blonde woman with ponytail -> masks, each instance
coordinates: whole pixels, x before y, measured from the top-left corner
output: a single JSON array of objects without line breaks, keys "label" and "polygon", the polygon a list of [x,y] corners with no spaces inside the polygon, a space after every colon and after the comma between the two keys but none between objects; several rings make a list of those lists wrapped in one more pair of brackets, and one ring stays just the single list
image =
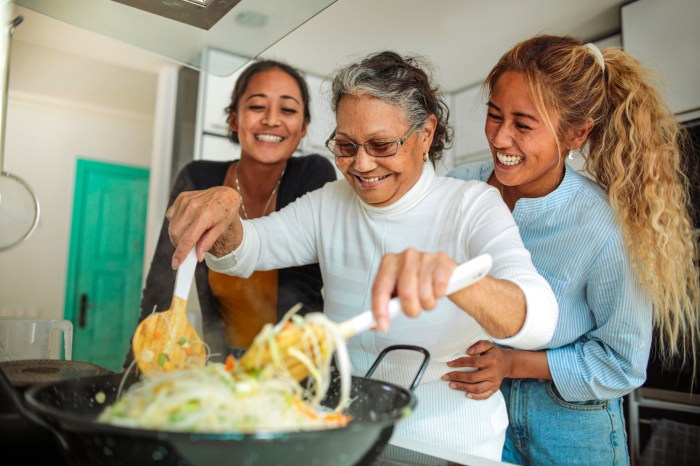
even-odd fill
[{"label": "blonde woman with ponytail", "polygon": [[[472,399],[486,399],[500,389],[506,399],[510,421],[502,460],[520,464],[629,464],[621,398],[644,383],[654,329],[658,347],[664,358],[678,356],[693,367],[697,356],[699,291],[697,263],[697,239],[693,234],[687,180],[682,171],[682,130],[656,90],[653,78],[630,54],[614,49],[601,50],[571,37],[542,35],[520,42],[503,56],[489,74],[484,85],[489,97],[485,129],[493,161],[458,167],[447,175],[457,178],[482,180],[497,188],[513,214],[538,272],[548,279],[560,304],[559,320],[552,341],[539,351],[520,351],[481,341],[466,349],[468,355],[447,364],[454,368],[475,367],[475,372],[451,371],[444,378],[453,389],[464,391]],[[586,178],[566,164],[566,157],[583,157]]]}]

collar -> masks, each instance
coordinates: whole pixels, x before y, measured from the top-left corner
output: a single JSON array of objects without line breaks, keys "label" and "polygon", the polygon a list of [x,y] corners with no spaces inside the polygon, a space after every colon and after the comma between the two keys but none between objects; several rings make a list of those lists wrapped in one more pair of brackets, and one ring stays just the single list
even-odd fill
[{"label": "collar", "polygon": [[423,199],[427,194],[436,177],[435,170],[431,162],[424,162],[421,175],[415,184],[397,201],[387,206],[379,207],[367,204],[357,196],[360,206],[371,216],[383,216],[397,214],[405,212],[411,209]]},{"label": "collar", "polygon": [[517,201],[513,214],[520,213],[537,213],[551,210],[561,206],[568,202],[571,197],[572,193],[578,190],[583,175],[579,174],[565,162],[565,172],[563,180],[555,190],[545,196],[537,198],[522,198]]}]

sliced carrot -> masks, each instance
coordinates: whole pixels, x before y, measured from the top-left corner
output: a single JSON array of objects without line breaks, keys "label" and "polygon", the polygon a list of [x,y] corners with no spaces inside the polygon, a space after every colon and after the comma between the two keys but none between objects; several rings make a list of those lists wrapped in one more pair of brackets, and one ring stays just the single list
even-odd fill
[{"label": "sliced carrot", "polygon": [[158,331],[155,331],[153,335],[154,339],[160,339],[162,337],[162,333]]},{"label": "sliced carrot", "polygon": [[299,400],[295,398],[294,403],[295,405],[300,412],[309,418],[314,420],[319,419],[319,415],[312,409]]},{"label": "sliced carrot", "polygon": [[234,355],[229,354],[226,359],[225,362],[225,368],[227,371],[232,372],[234,368],[235,364],[235,360],[233,356]]}]

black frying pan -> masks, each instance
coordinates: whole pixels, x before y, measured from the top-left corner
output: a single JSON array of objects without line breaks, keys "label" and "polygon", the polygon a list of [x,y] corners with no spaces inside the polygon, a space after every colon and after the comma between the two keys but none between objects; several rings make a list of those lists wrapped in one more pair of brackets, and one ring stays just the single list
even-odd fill
[{"label": "black frying pan", "polygon": [[[25,394],[28,409],[43,419],[60,439],[68,462],[75,465],[210,465],[338,465],[371,464],[381,452],[393,431],[394,424],[409,413],[415,407],[416,399],[411,391],[389,383],[365,378],[353,377],[351,393],[352,402],[346,412],[354,417],[347,427],[327,430],[284,433],[230,434],[193,434],[128,428],[97,423],[95,419],[105,406],[114,402],[123,374],[110,374],[59,382],[32,387]],[[395,349],[416,349],[426,355],[418,380],[429,359],[426,349],[402,345],[389,348],[378,357],[368,376],[387,351]],[[336,406],[339,394],[338,383],[331,385],[323,405]],[[101,392],[106,395],[105,405],[95,402],[95,395]],[[134,377],[127,380],[126,387],[136,381]]]}]

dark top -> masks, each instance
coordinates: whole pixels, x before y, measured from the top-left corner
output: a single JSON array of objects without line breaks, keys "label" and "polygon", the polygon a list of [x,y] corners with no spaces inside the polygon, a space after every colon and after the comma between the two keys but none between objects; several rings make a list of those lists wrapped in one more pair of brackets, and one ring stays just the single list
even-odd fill
[{"label": "dark top", "polygon": [[[176,273],[170,266],[175,249],[168,236],[168,220],[164,219],[142,295],[140,321],[152,313],[155,305],[158,312],[170,308],[174,288]],[[331,163],[322,156],[315,154],[289,158],[280,186],[276,202],[276,210],[279,210],[307,192],[320,188],[327,182],[337,180],[336,173]],[[321,294],[322,280],[318,263],[304,266],[285,268],[278,271],[278,296],[277,313],[278,319],[294,305],[301,302],[305,311],[323,311],[323,300]],[[204,261],[196,265],[195,280],[202,316],[202,338],[209,345],[213,361],[222,361],[228,350],[224,329],[224,324],[219,312],[218,303],[209,286],[208,267]],[[182,191],[200,190],[223,185],[226,174],[231,161],[193,161],[183,168],[173,184],[168,205],[172,204]],[[130,348],[125,364],[125,368],[134,359]]]}]

